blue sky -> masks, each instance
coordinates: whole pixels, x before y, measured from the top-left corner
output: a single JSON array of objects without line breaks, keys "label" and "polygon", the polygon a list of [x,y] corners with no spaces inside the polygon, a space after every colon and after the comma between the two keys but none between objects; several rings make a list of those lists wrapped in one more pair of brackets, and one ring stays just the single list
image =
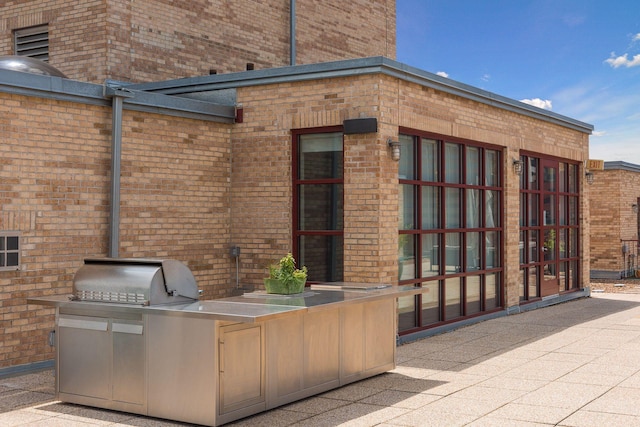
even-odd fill
[{"label": "blue sky", "polygon": [[590,124],[596,128],[590,138],[590,158],[608,161],[624,161],[640,165],[640,0],[397,0],[397,61],[513,99],[529,103]]}]

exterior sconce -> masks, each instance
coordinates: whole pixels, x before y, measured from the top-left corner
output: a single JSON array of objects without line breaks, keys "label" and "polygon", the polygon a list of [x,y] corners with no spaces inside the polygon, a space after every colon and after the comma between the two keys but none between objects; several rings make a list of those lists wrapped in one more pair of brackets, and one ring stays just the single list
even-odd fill
[{"label": "exterior sconce", "polygon": [[523,171],[524,163],[522,160],[518,159],[513,159],[512,163],[514,172],[516,175],[521,176]]},{"label": "exterior sconce", "polygon": [[638,204],[632,204],[632,211],[637,214],[639,210]]},{"label": "exterior sconce", "polygon": [[392,139],[388,139],[387,143],[390,148],[391,152],[391,156],[392,160],[397,161],[399,161],[401,156],[401,149],[400,142],[398,141],[393,141]]},{"label": "exterior sconce", "polygon": [[593,184],[594,180],[594,176],[593,172],[589,171],[588,171],[585,173],[586,181],[589,185]]}]

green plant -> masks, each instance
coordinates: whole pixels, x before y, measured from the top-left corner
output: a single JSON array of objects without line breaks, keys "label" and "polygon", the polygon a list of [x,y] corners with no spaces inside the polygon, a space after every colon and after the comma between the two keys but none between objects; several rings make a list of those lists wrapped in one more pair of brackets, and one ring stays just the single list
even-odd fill
[{"label": "green plant", "polygon": [[299,269],[296,268],[295,260],[290,252],[285,257],[281,258],[278,264],[269,265],[269,278],[279,280],[284,286],[297,285],[305,282],[307,278],[307,267],[305,266]]},{"label": "green plant", "polygon": [[545,235],[544,247],[546,250],[553,251],[555,248],[556,238],[556,234],[555,230],[549,230],[546,236]]}]

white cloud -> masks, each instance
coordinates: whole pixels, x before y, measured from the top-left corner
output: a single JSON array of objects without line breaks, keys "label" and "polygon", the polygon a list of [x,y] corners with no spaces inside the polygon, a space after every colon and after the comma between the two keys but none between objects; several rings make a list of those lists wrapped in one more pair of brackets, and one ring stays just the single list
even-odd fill
[{"label": "white cloud", "polygon": [[611,67],[616,68],[623,66],[628,68],[636,66],[640,66],[640,54],[635,55],[632,59],[628,59],[628,54],[621,55],[616,57],[614,52],[611,57],[604,62],[608,63]]},{"label": "white cloud", "polygon": [[606,133],[606,131],[595,131],[595,129],[592,133],[593,136],[595,137],[604,136]]},{"label": "white cloud", "polygon": [[443,71],[438,71],[436,74],[436,75],[447,78],[449,77],[448,73],[447,73]]},{"label": "white cloud", "polygon": [[634,41],[640,41],[640,33],[639,33],[635,35],[634,36],[632,40],[632,41],[636,42]]},{"label": "white cloud", "polygon": [[618,141],[606,140],[606,138],[596,138],[590,140],[589,149],[589,158],[596,159],[601,159],[607,161],[623,161],[635,164],[640,166],[640,150],[636,147],[638,147],[637,141],[632,140]]},{"label": "white cloud", "polygon": [[491,75],[489,74],[484,74],[481,78],[482,81],[487,82],[491,79]]},{"label": "white cloud", "polygon": [[519,101],[542,109],[551,110],[552,108],[552,101],[550,100],[544,100],[537,98],[533,99],[524,99]]}]

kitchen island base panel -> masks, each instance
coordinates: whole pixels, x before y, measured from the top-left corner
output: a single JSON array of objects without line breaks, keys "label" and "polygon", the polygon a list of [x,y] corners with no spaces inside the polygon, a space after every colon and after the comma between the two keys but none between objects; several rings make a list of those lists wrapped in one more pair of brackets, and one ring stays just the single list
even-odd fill
[{"label": "kitchen island base panel", "polygon": [[148,397],[147,407],[149,416],[205,425],[211,425],[216,418],[215,403],[217,394],[218,376],[215,366],[216,352],[216,331],[214,321],[204,318],[166,316],[159,313],[147,315],[147,345]]},{"label": "kitchen island base panel", "polygon": [[[395,368],[397,318],[397,296],[416,292],[413,288],[401,289],[394,287],[371,291],[350,291],[314,290],[301,299],[303,304],[296,306],[283,304],[289,300],[268,295],[257,295],[199,302],[182,306],[146,307],[72,301],[57,297],[29,302],[56,307],[56,396],[62,401],[210,426],[218,426],[391,370]],[[84,380],[83,372],[93,379],[98,374],[100,386]],[[96,357],[95,350],[103,356]]]},{"label": "kitchen island base panel", "polygon": [[[379,374],[395,368],[395,299],[387,299],[372,302],[335,307],[314,312],[300,313],[296,312],[282,318],[265,322],[266,409],[270,409],[337,388],[343,385]],[[219,422],[225,423],[241,418],[234,414],[225,414],[222,410],[218,415]],[[221,382],[219,400],[225,400],[226,389]],[[254,414],[262,411],[261,407],[254,406]],[[248,387],[247,394],[251,394],[251,387]],[[251,411],[244,411],[244,417]]]}]

